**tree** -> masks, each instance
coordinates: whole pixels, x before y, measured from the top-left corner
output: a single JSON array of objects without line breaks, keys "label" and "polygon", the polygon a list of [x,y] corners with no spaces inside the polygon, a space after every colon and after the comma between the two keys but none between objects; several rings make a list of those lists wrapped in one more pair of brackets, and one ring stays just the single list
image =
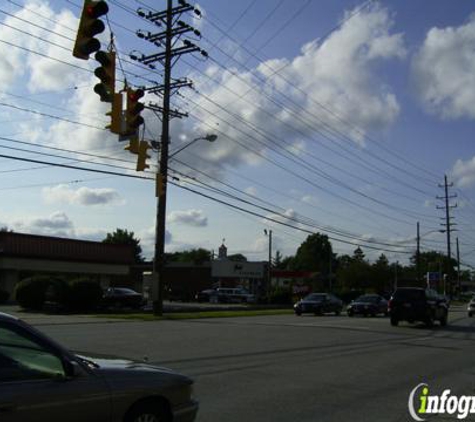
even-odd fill
[{"label": "tree", "polygon": [[327,236],[316,232],[315,234],[309,235],[305,241],[300,245],[296,253],[293,263],[296,270],[309,271],[318,271],[328,277],[330,263],[333,252],[332,251],[332,246]]},{"label": "tree", "polygon": [[201,264],[204,262],[209,262],[211,259],[211,254],[208,250],[201,248],[196,248],[194,249],[176,252],[167,255],[167,260],[171,262],[188,262],[186,263],[192,262],[196,264]]},{"label": "tree", "polygon": [[113,233],[107,233],[106,238],[101,242],[109,244],[117,244],[128,245],[133,246],[135,259],[137,263],[143,262],[144,258],[142,256],[142,249],[140,245],[140,240],[134,237],[134,232],[129,232],[128,230],[124,229],[117,228]]},{"label": "tree", "polygon": [[245,256],[239,253],[237,254],[229,255],[228,258],[231,261],[242,262],[246,262],[249,260]]}]

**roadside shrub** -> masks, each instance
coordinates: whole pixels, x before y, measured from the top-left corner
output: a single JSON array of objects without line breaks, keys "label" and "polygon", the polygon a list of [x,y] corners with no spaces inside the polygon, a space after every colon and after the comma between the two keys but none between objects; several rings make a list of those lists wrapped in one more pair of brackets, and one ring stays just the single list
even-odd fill
[{"label": "roadside shrub", "polygon": [[16,285],[15,292],[15,298],[21,307],[28,310],[41,310],[44,304],[47,290],[52,285],[58,285],[61,283],[65,283],[62,280],[48,276],[34,276],[21,281]]},{"label": "roadside shrub", "polygon": [[85,278],[79,278],[81,279],[72,280],[69,284],[69,299],[67,305],[70,310],[79,311],[86,311],[96,309],[101,302],[103,293],[100,284],[96,281]]},{"label": "roadside shrub", "polygon": [[0,304],[6,303],[8,300],[10,295],[9,294],[7,291],[3,290],[0,289]]},{"label": "roadside shrub", "polygon": [[292,294],[290,290],[291,289],[279,287],[277,288],[276,288],[270,293],[269,298],[269,303],[274,304],[284,305],[288,305],[292,304]]}]

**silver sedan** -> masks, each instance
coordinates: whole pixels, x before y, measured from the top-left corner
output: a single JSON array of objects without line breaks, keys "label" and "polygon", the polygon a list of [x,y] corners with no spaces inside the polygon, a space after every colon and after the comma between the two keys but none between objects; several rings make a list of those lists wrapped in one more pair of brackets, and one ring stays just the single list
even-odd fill
[{"label": "silver sedan", "polygon": [[0,313],[0,421],[5,422],[107,422],[191,422],[195,419],[199,404],[192,398],[192,380],[171,370],[131,361],[116,359],[97,359],[73,354],[22,321],[9,315]]}]

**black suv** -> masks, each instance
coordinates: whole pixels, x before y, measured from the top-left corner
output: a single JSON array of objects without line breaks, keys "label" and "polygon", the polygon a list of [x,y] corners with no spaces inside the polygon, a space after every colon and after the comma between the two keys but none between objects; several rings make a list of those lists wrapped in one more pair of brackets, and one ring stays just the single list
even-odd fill
[{"label": "black suv", "polygon": [[388,304],[391,325],[397,326],[400,321],[407,321],[411,323],[418,321],[424,322],[427,326],[432,326],[435,320],[439,321],[441,326],[446,326],[448,318],[448,304],[446,299],[435,291],[431,289],[427,289],[411,287],[397,289],[392,296]]}]

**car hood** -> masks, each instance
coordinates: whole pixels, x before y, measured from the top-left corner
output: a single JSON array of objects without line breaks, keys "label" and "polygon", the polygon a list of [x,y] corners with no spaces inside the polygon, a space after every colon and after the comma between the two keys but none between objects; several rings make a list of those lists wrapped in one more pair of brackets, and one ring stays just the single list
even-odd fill
[{"label": "car hood", "polygon": [[372,307],[376,306],[376,304],[369,302],[355,302],[357,301],[350,303],[350,306],[369,306],[367,307],[374,306]]},{"label": "car hood", "polygon": [[302,300],[297,303],[299,304],[309,305],[322,304],[323,302],[323,300]]},{"label": "car hood", "polygon": [[189,378],[176,372],[171,369],[150,364],[143,362],[135,361],[124,358],[112,356],[106,356],[91,354],[84,354],[80,353],[75,355],[92,371],[109,379],[127,379],[132,380],[133,378],[142,379],[149,378],[151,379],[159,377],[162,381],[178,382],[191,385],[193,381]]}]

